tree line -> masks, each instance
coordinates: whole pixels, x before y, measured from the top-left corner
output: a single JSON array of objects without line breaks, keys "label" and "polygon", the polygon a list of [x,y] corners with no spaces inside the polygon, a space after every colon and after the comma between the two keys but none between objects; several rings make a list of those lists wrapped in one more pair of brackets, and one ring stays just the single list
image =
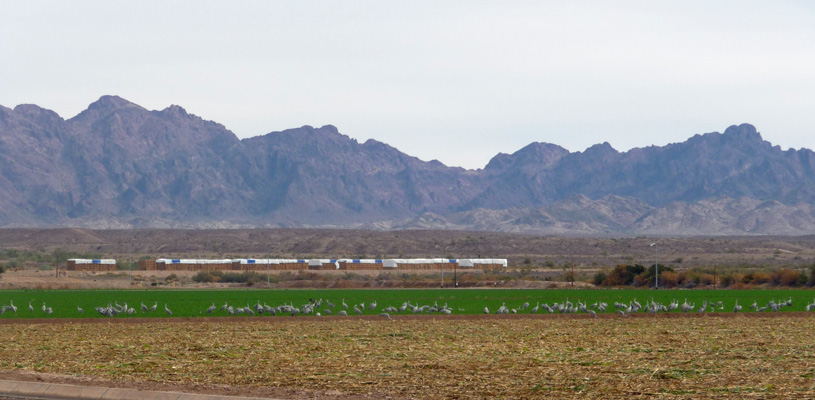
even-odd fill
[{"label": "tree line", "polygon": [[[725,288],[744,289],[760,286],[793,287],[815,287],[815,263],[804,269],[795,269],[783,267],[770,271],[751,271],[747,272],[730,269],[721,273],[692,269],[677,271],[672,267],[660,264],[657,269],[659,274],[658,283],[661,288],[690,288],[700,286],[713,286]],[[642,287],[653,287],[655,283],[655,264],[648,267],[638,264],[620,264],[609,271],[599,272],[594,275],[591,282],[596,286],[615,287],[625,286]]]}]

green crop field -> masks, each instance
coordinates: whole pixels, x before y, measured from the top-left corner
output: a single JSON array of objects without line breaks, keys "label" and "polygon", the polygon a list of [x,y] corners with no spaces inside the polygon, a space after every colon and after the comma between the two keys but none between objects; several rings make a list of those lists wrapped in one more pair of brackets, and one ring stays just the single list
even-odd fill
[{"label": "green crop field", "polygon": [[[335,303],[334,314],[341,310],[342,301],[349,305],[348,314],[353,315],[353,305],[365,303],[363,314],[376,316],[389,306],[399,308],[405,301],[415,306],[430,305],[447,305],[453,314],[483,314],[486,306],[492,314],[503,304],[519,313],[529,313],[537,303],[552,305],[568,301],[575,304],[580,301],[590,308],[596,302],[605,302],[609,305],[605,313],[613,313],[615,302],[627,304],[636,301],[644,305],[652,301],[666,305],[672,302],[695,304],[695,313],[704,302],[714,303],[722,302],[722,307],[717,307],[714,312],[732,312],[737,300],[745,312],[751,311],[748,307],[755,302],[760,308],[772,301],[779,302],[792,300],[792,306],[781,307],[780,311],[804,311],[808,304],[815,302],[815,290],[680,290],[578,289],[574,290],[532,289],[442,289],[419,290],[407,289],[372,290],[322,289],[318,290],[8,290],[0,291],[0,306],[5,309],[0,318],[109,318],[100,314],[95,308],[118,304],[136,308],[131,317],[189,317],[208,316],[205,310],[214,303],[218,309],[211,315],[226,316],[227,311],[220,311],[220,307],[226,303],[236,308],[254,306],[259,303],[275,307],[288,304],[298,308],[312,300],[324,299],[322,307],[314,311],[325,315],[329,302]],[[141,311],[141,303],[149,307],[157,304],[156,311],[145,313]],[[43,311],[43,306],[52,308],[51,315]],[[172,311],[172,316],[165,312],[165,305]],[[377,306],[372,310],[369,305],[375,301]],[[17,307],[17,312],[11,311],[11,304]],[[523,303],[529,303],[529,308],[522,309]],[[128,318],[125,313],[114,318]],[[77,307],[85,311],[81,314]]]}]

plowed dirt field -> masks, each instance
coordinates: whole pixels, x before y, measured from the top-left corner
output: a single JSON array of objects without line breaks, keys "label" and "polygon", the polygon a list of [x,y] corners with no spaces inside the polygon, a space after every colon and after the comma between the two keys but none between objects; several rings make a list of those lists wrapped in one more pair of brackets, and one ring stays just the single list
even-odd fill
[{"label": "plowed dirt field", "polygon": [[245,320],[224,319],[87,321],[79,320],[7,320],[0,327],[0,378],[45,380],[85,384],[242,395],[294,398],[609,398],[655,397],[668,398],[815,398],[815,342],[812,337],[815,315],[800,313],[771,314],[638,315],[627,318],[609,314],[596,319],[579,316],[398,316],[392,321],[376,317]]}]

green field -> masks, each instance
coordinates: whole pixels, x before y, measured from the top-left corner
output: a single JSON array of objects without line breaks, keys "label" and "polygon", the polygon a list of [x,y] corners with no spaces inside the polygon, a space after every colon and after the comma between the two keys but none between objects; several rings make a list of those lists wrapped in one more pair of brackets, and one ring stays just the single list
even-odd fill
[{"label": "green field", "polygon": [[[751,311],[748,307],[755,301],[760,308],[772,300],[778,302],[792,299],[792,306],[782,307],[781,311],[804,311],[808,304],[815,302],[815,290],[692,290],[578,289],[573,290],[537,289],[444,289],[416,290],[410,289],[366,290],[322,289],[318,290],[6,290],[0,291],[0,306],[15,305],[18,309],[16,313],[9,310],[0,315],[0,319],[15,318],[110,318],[99,314],[94,307],[105,307],[109,304],[127,304],[137,310],[131,315],[120,314],[112,318],[145,317],[170,318],[164,310],[165,303],[172,312],[172,317],[191,317],[206,316],[205,310],[214,303],[219,309],[224,303],[237,307],[254,306],[257,302],[274,307],[285,304],[300,307],[311,299],[324,299],[336,304],[334,315],[340,310],[343,299],[349,306],[349,315],[354,315],[353,305],[365,302],[364,315],[377,315],[389,306],[399,308],[405,301],[418,306],[447,304],[454,314],[482,314],[485,306],[493,313],[503,304],[519,313],[528,313],[537,302],[550,304],[581,301],[589,306],[599,301],[608,303],[607,313],[615,313],[614,302],[627,303],[635,300],[643,304],[652,300],[666,305],[672,301],[694,303],[697,307],[691,312],[696,312],[704,301],[723,303],[723,309],[716,308],[715,312],[731,312],[737,300],[745,312]],[[140,306],[143,302],[146,306],[158,305],[155,312],[143,313]],[[43,303],[54,311],[49,315],[42,311]],[[226,312],[217,310],[211,315],[226,316]],[[521,311],[521,305],[528,302],[531,308]],[[368,307],[374,300],[378,305],[372,310]],[[319,312],[329,308],[325,301]],[[84,308],[84,313],[80,314],[77,307]],[[34,310],[29,312],[29,302]]]}]

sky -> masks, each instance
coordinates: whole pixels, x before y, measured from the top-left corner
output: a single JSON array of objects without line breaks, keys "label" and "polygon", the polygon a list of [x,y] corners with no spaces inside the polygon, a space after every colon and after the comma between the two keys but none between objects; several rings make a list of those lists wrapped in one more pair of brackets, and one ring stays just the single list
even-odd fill
[{"label": "sky", "polygon": [[137,2],[0,0],[0,105],[37,104],[70,119],[103,95],[117,95],[153,111],[175,104],[200,117],[221,123],[241,139],[301,126],[333,125],[357,141],[376,139],[418,158],[471,169],[483,168],[497,153],[512,153],[533,142],[555,143],[571,151],[582,151],[596,143],[609,142],[617,151],[684,141],[695,134],[724,130],[732,124],[753,123],[766,140],[783,148],[815,148],[815,1],[421,1],[141,1]]}]

